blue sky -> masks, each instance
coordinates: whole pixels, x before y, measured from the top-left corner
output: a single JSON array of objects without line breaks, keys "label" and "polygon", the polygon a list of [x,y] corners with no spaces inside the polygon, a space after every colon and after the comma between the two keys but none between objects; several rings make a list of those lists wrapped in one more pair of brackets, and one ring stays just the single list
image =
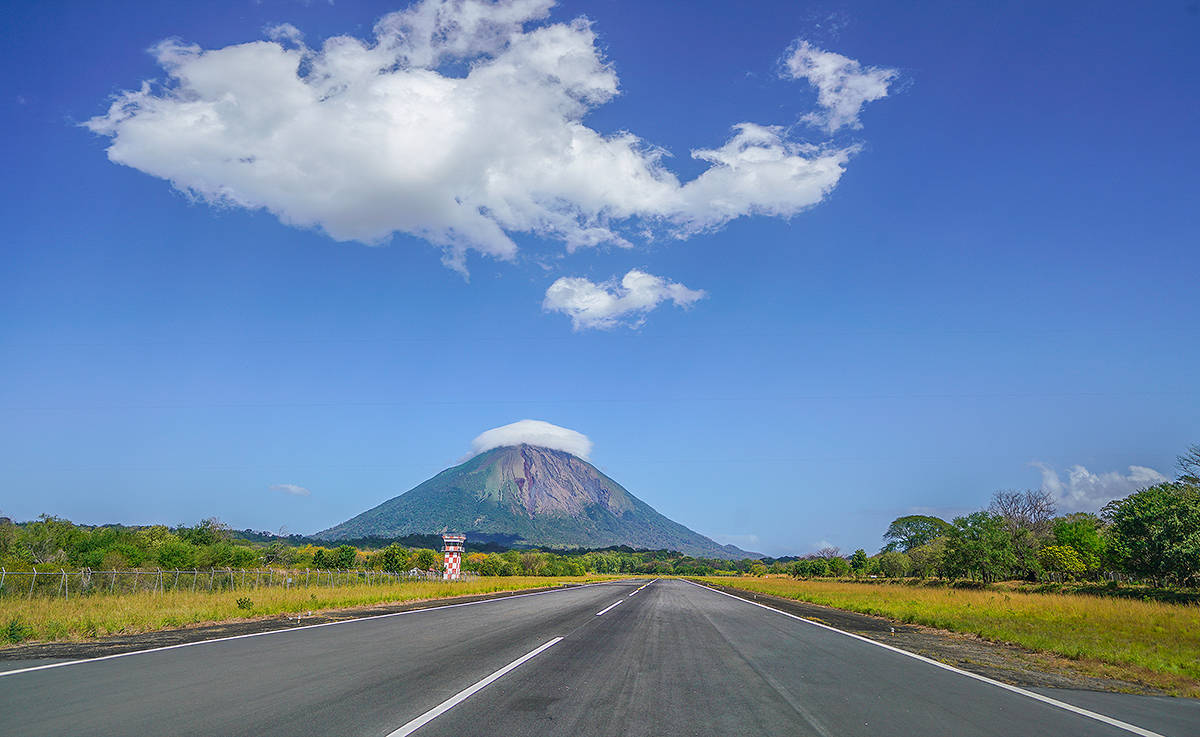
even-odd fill
[{"label": "blue sky", "polygon": [[[384,89],[335,63],[327,38],[353,36],[364,59],[398,39],[372,29],[400,4],[264,2],[6,6],[2,96],[4,266],[0,273],[0,513],[25,520],[45,511],[82,522],[175,523],[215,515],[238,527],[313,533],[402,492],[462,457],[479,432],[530,417],[584,433],[596,465],[665,514],[706,534],[770,554],[805,553],[825,543],[874,551],[889,520],[915,510],[950,516],[984,506],[994,489],[1048,486],[1066,509],[1091,509],[1173,469],[1175,455],[1200,439],[1200,349],[1196,340],[1200,139],[1200,15],[1194,2],[1038,4],[663,3],[563,2],[541,16],[537,2],[495,10],[473,31],[421,37],[432,3],[391,18],[405,34]],[[438,18],[462,32],[465,11],[447,7]],[[114,114],[115,96],[159,81]],[[327,72],[329,90],[307,97],[316,69]],[[217,51],[267,38],[243,57]]]}]

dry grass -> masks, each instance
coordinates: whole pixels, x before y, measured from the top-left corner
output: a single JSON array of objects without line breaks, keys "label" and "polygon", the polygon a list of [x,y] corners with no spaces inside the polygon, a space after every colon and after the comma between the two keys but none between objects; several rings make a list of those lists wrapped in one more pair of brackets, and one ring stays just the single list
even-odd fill
[{"label": "dry grass", "polygon": [[917,588],[912,586],[777,578],[709,578],[709,582],[952,631],[975,634],[987,640],[1012,644],[1074,660],[1096,661],[1169,676],[1176,692],[1200,697],[1200,606],[1087,596],[941,588]]},{"label": "dry grass", "polygon": [[[83,640],[117,634],[139,633],[189,625],[387,603],[398,603],[553,586],[569,582],[578,583],[599,580],[605,577],[486,577],[471,581],[447,582],[410,581],[389,585],[361,585],[332,588],[268,588],[227,592],[146,592],[113,595],[99,594],[70,598],[5,598],[0,601],[0,645],[29,640],[42,641]],[[250,608],[238,607],[239,598],[249,599]]]}]

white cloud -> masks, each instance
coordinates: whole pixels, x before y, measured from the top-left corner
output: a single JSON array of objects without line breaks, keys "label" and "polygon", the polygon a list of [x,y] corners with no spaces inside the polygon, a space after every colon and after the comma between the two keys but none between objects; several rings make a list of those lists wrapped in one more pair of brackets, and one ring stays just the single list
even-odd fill
[{"label": "white cloud", "polygon": [[[109,159],[168,181],[177,189],[209,204],[268,210],[289,226],[319,228],[336,240],[381,244],[398,232],[420,237],[442,247],[446,263],[463,271],[468,250],[507,260],[518,252],[510,233],[528,233],[561,240],[569,250],[605,243],[629,246],[621,228],[662,230],[681,239],[748,215],[790,216],[821,201],[837,184],[855,147],[805,144],[787,139],[782,128],[739,122],[724,145],[691,152],[709,168],[685,184],[662,165],[666,153],[627,131],[605,135],[583,124],[588,112],[619,94],[618,76],[599,50],[590,22],[546,23],[551,0],[424,0],[380,19],[370,40],[341,35],[309,49],[297,28],[286,23],[267,29],[268,40],[210,49],[168,40],[151,49],[167,78],[119,95],[108,111],[84,125],[110,139]],[[858,77],[875,78],[887,70],[860,72],[857,63],[841,57],[841,72],[818,65],[795,72],[819,85],[823,105],[836,96],[838,120],[881,92],[862,89]]]},{"label": "white cloud", "polygon": [[1108,501],[1124,497],[1143,488],[1168,481],[1164,475],[1151,468],[1133,465],[1128,467],[1130,473],[1124,474],[1117,471],[1096,474],[1081,465],[1070,466],[1065,482],[1056,470],[1042,463],[1031,464],[1040,470],[1042,477],[1041,488],[1054,496],[1060,513],[1084,511],[1096,512]]},{"label": "white cloud", "polygon": [[897,70],[877,67],[863,67],[859,62],[839,54],[815,48],[805,40],[794,44],[784,58],[782,76],[795,79],[805,78],[818,90],[818,104],[824,111],[807,114],[802,119],[832,133],[843,127],[861,128],[858,118],[863,104],[887,97],[889,85],[899,77]]},{"label": "white cloud", "polygon": [[581,433],[543,421],[526,419],[517,422],[485,431],[473,440],[471,446],[471,455],[474,456],[494,448],[526,444],[564,451],[587,461],[593,446],[589,438]]},{"label": "white cloud", "polygon": [[272,491],[278,491],[289,495],[306,497],[311,495],[311,491],[304,487],[293,484],[275,484],[269,487]]},{"label": "white cloud", "polygon": [[543,303],[543,310],[570,315],[575,331],[589,329],[609,329],[622,324],[641,325],[648,313],[665,301],[671,301],[677,306],[686,308],[708,295],[702,290],[692,290],[680,284],[635,269],[627,272],[618,285],[615,279],[598,284],[581,277],[562,277],[555,281],[547,290]]}]

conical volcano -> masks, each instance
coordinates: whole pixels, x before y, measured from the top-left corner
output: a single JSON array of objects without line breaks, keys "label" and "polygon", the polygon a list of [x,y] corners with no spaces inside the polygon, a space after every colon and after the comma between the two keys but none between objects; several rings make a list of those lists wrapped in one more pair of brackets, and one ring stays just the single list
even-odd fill
[{"label": "conical volcano", "polygon": [[733,546],[722,545],[663,516],[585,460],[563,451],[525,444],[492,449],[444,471],[416,487],[319,534],[319,538],[333,540],[368,537],[396,537],[439,532],[446,529],[522,545],[595,548],[622,545],[638,548],[675,550],[690,555],[733,559],[757,556]]}]

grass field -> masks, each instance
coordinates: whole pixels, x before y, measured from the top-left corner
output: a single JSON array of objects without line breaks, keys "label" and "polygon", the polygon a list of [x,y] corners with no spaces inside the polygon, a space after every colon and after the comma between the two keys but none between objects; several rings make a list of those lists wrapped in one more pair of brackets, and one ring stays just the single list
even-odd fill
[{"label": "grass field", "polygon": [[1122,674],[1134,680],[1149,681],[1177,694],[1200,697],[1200,606],[1088,596],[942,588],[780,578],[713,578],[709,582],[957,632],[974,634],[991,641],[1008,643],[1078,661],[1093,661],[1127,668]]},{"label": "grass field", "polygon": [[466,595],[518,590],[592,581],[606,578],[605,577],[486,577],[471,581],[447,582],[410,581],[391,585],[367,585],[332,588],[265,588],[257,590],[228,592],[146,592],[114,595],[100,594],[69,599],[36,597],[32,599],[13,597],[0,600],[0,646],[26,641],[84,640],[116,634],[138,633],[188,625],[384,603],[410,602]]}]

